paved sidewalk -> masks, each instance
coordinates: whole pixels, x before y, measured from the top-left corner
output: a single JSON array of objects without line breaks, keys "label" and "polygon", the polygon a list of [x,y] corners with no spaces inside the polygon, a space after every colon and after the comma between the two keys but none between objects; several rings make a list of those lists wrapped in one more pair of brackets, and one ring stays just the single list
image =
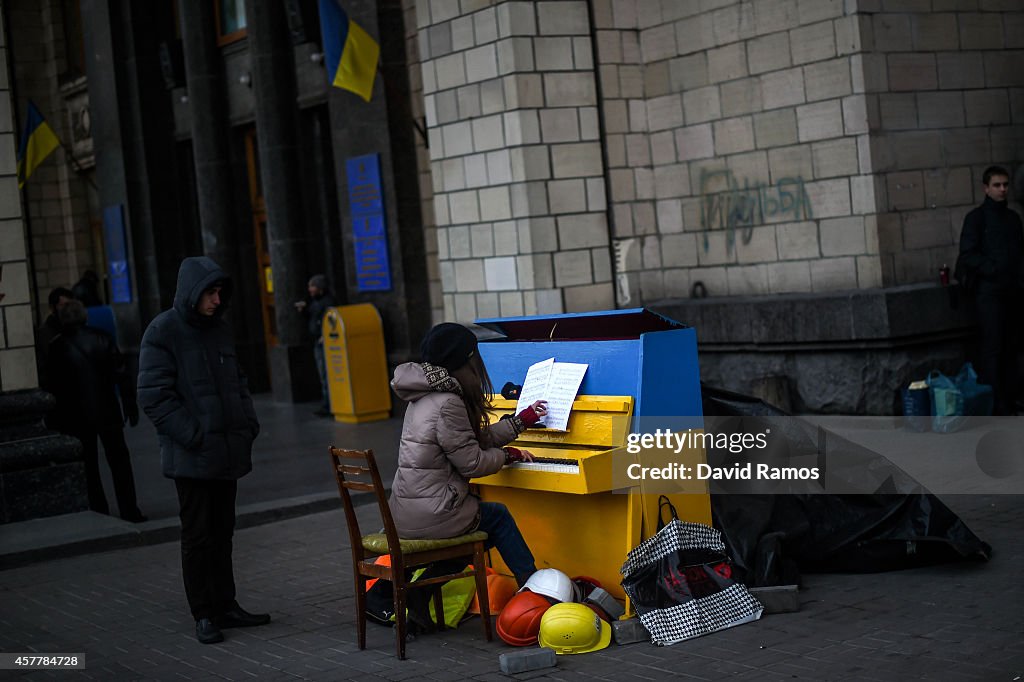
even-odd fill
[{"label": "paved sidewalk", "polygon": [[[182,590],[176,542],[50,561],[0,572],[0,651],[9,652],[85,653],[87,667],[75,679],[224,679],[313,680],[364,679],[499,680],[498,655],[511,650],[499,641],[484,642],[478,622],[471,621],[454,631],[422,637],[408,645],[409,661],[395,660],[391,630],[370,624],[367,651],[356,650],[349,550],[341,511],[330,511],[242,530],[236,536],[235,561],[240,600],[245,608],[271,611],[274,621],[267,627],[227,631],[227,642],[208,647],[196,643]],[[764,616],[760,621],[662,649],[642,642],[575,657],[559,656],[558,667],[517,676],[521,679],[575,680],[690,679],[822,680],[969,679],[1013,680],[1024,674],[1024,542],[1024,496],[948,497],[944,500],[994,549],[994,557],[988,564],[957,564],[870,575],[806,575],[799,613]],[[24,675],[34,679],[67,678],[69,673],[44,671]],[[371,506],[359,512],[369,521],[377,512]]]}]

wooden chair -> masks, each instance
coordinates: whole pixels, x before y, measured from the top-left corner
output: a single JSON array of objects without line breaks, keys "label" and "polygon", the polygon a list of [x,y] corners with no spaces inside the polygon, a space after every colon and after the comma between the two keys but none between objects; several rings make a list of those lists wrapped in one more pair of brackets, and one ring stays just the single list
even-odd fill
[{"label": "wooden chair", "polygon": [[[452,538],[413,540],[399,538],[387,501],[386,494],[372,450],[344,450],[330,446],[329,451],[340,494],[343,501],[351,547],[356,600],[358,645],[360,650],[365,649],[366,631],[366,582],[368,578],[384,579],[393,583],[397,657],[405,660],[407,591],[411,589],[430,588],[433,592],[433,600],[438,628],[445,627],[440,586],[449,580],[472,575],[475,579],[485,637],[490,642],[492,638],[484,556],[487,533],[480,531]],[[365,535],[361,533],[351,495],[352,490],[373,493],[380,511],[385,532]],[[471,570],[407,582],[407,569],[421,567],[439,561],[466,557],[466,563],[473,562]],[[390,555],[391,566],[373,563],[380,555]],[[342,460],[361,460],[360,464],[345,464]]]}]

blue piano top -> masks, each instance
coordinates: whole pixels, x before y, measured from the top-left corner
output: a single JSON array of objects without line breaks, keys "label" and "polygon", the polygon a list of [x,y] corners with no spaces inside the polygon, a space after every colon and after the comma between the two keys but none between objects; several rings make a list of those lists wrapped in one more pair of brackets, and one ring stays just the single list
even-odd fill
[{"label": "blue piano top", "polygon": [[684,324],[677,322],[645,308],[548,315],[479,319],[476,324],[502,334],[510,341],[608,340],[613,339],[637,339],[644,333],[666,331],[687,328]]}]

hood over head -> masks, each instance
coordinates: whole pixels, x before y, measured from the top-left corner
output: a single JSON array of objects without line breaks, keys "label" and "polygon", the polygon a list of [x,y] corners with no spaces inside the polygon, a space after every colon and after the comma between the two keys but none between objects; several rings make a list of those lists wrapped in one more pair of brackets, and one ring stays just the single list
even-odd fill
[{"label": "hood over head", "polygon": [[[201,256],[184,258],[179,268],[173,308],[191,324],[202,324],[222,317],[230,301],[232,290],[232,283],[230,278],[210,257]],[[219,283],[221,287],[221,304],[211,318],[204,317],[195,310],[203,292]]]},{"label": "hood over head", "polygon": [[413,402],[432,392],[444,392],[453,393],[461,397],[462,393],[461,387],[458,382],[445,368],[426,363],[417,363],[409,362],[398,366],[395,371],[391,384],[392,389],[399,398],[408,402]]}]

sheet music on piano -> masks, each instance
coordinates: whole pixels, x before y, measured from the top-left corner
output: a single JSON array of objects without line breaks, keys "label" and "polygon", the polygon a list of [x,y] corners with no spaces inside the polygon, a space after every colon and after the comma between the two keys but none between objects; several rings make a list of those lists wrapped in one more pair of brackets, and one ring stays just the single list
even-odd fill
[{"label": "sheet music on piano", "polygon": [[554,358],[548,358],[529,367],[517,404],[516,413],[520,412],[537,400],[548,400],[548,413],[544,420],[544,425],[550,429],[566,431],[572,406],[589,364],[556,362]]}]

